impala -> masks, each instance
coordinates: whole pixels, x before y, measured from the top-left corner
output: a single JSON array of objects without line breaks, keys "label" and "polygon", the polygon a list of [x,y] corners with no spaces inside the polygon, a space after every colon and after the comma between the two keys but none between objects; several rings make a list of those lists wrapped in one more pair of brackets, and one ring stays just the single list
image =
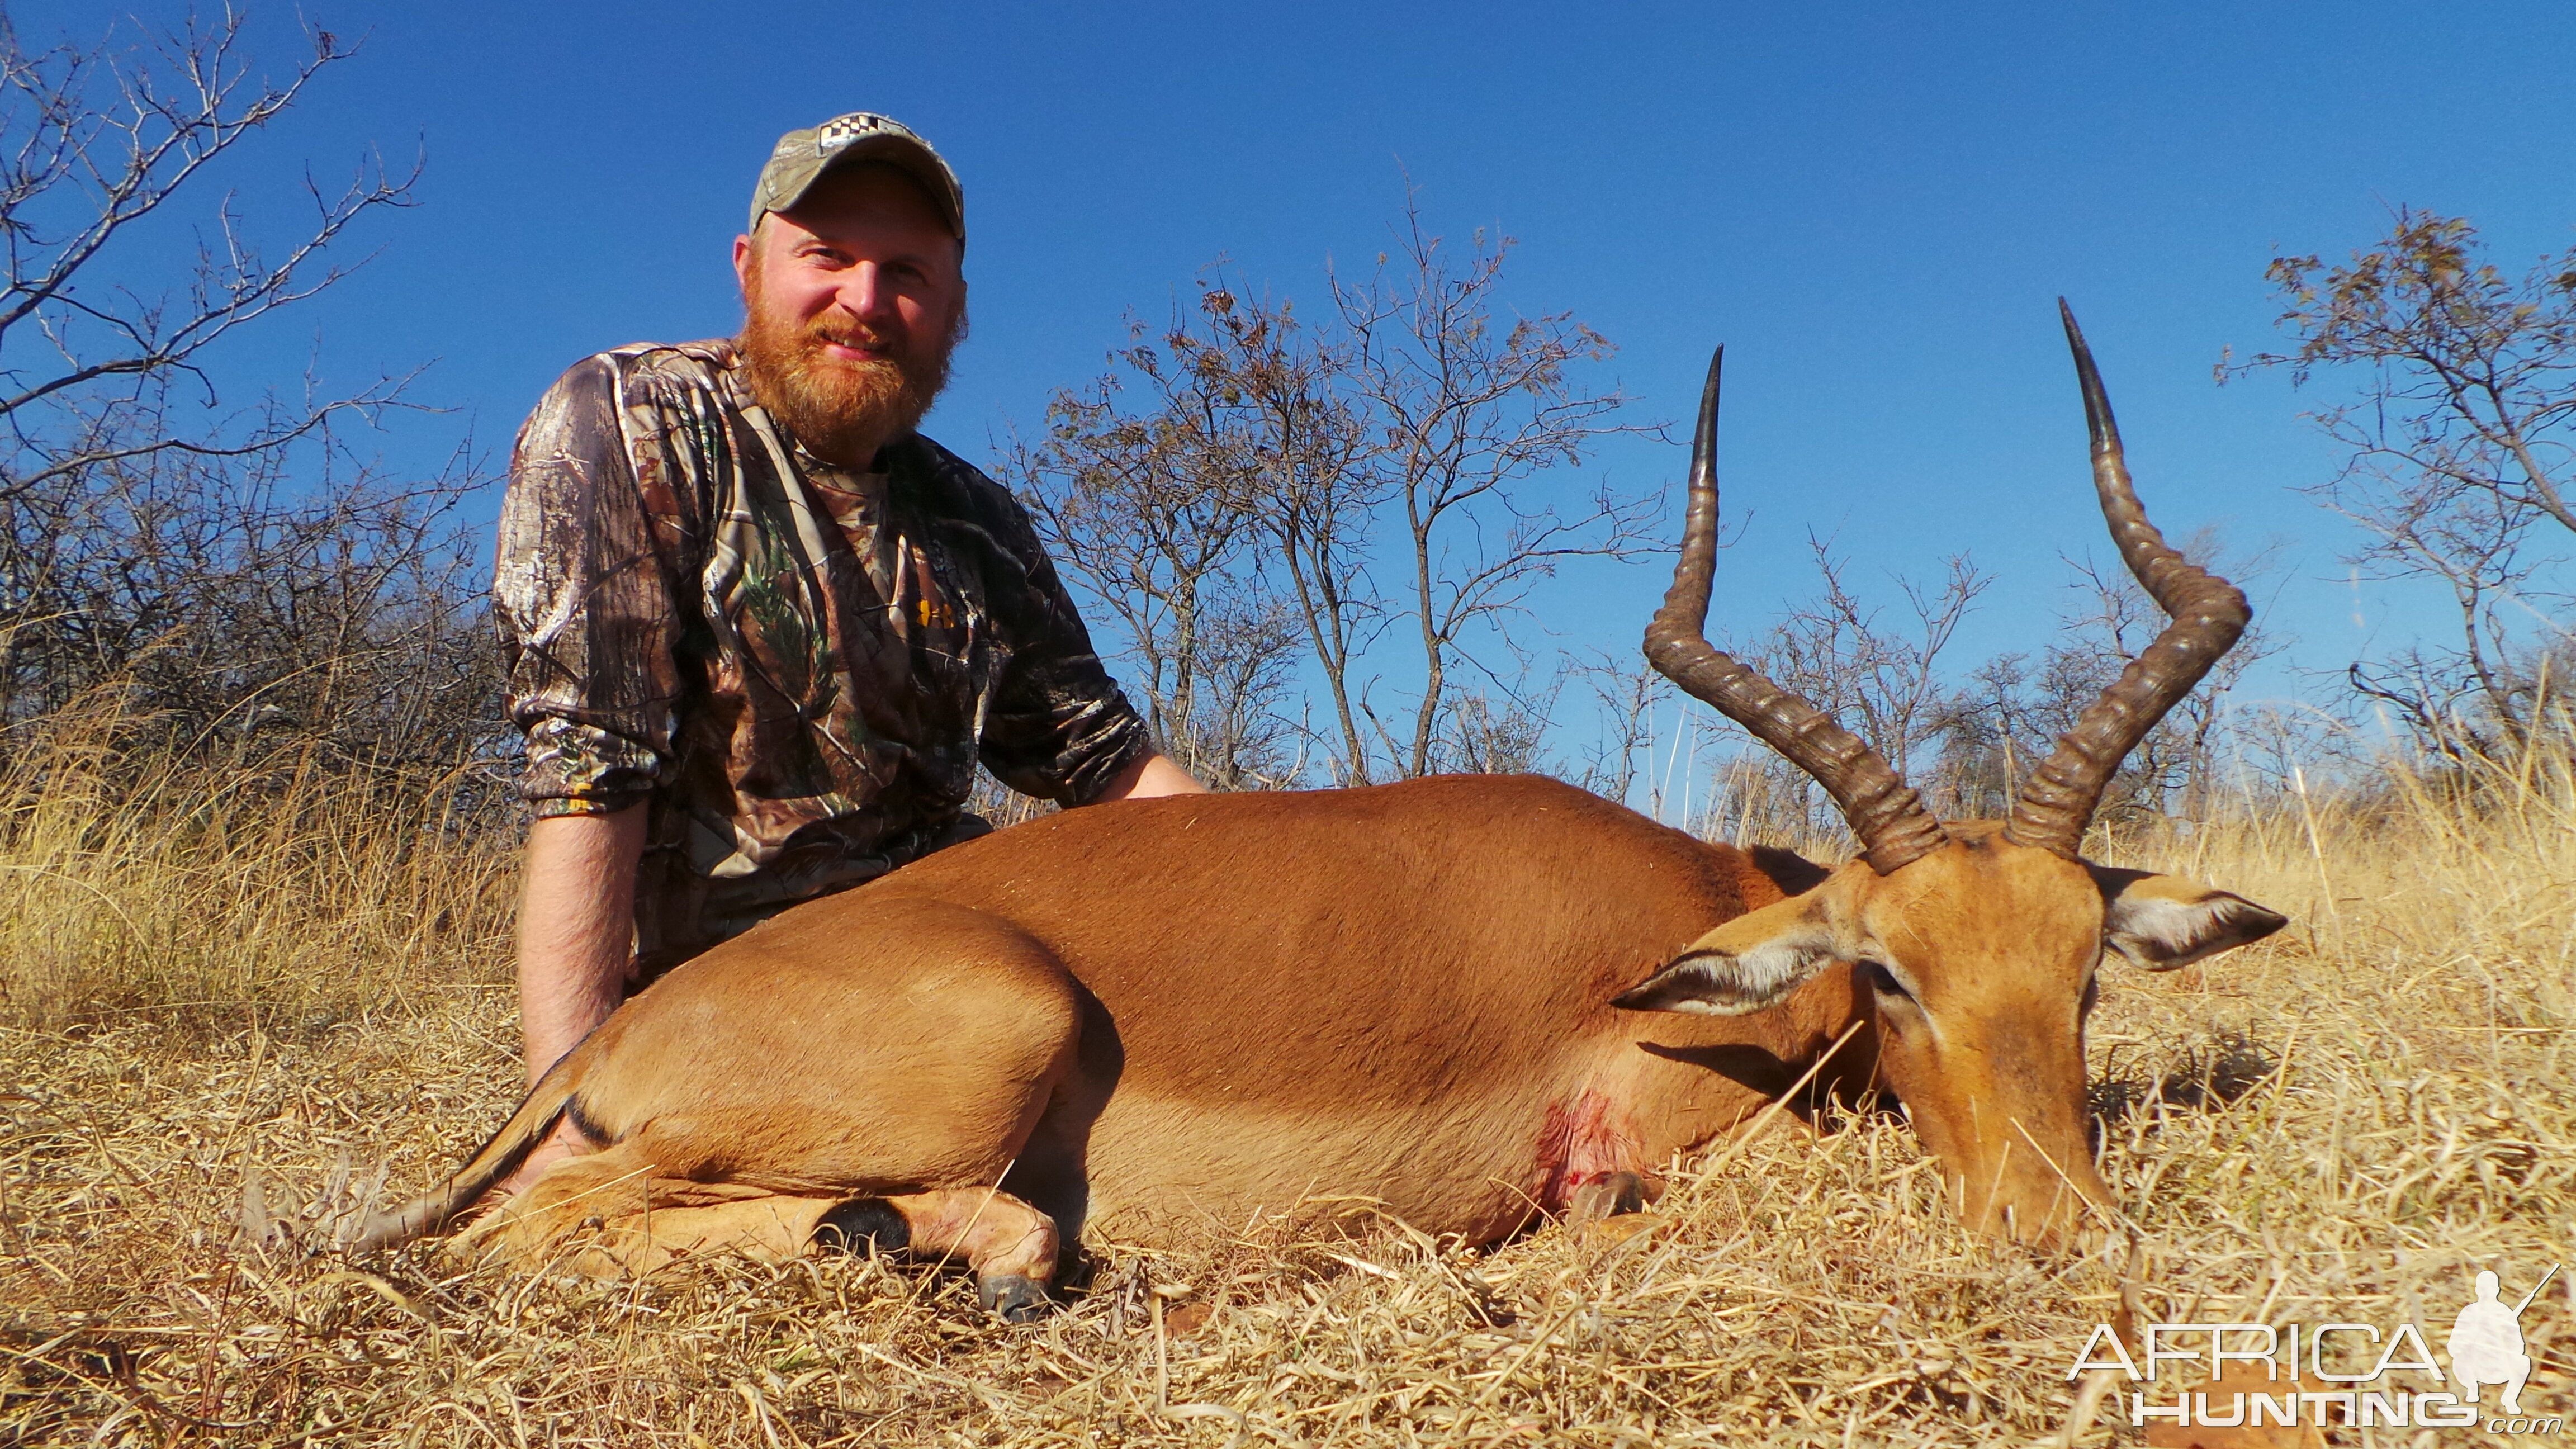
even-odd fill
[{"label": "impala", "polygon": [[1814,777],[1835,798],[1862,846],[1859,858],[1829,872],[1785,852],[1707,843],[1563,784],[1535,777],[1441,777],[1362,789],[1166,798],[1060,813],[941,852],[855,891],[802,905],[680,967],[636,997],[544,1076],[512,1118],[436,1192],[364,1226],[360,1242],[380,1246],[436,1229],[483,1195],[563,1118],[597,1149],[558,1163],[466,1237],[518,1260],[635,1271],[719,1246],[792,1253],[820,1237],[961,1259],[977,1272],[984,1303],[1012,1318],[1040,1312],[1060,1254],[1090,1221],[1137,1242],[1291,1210],[1315,1196],[1366,1196],[1421,1229],[1491,1242],[1541,1217],[1633,1208],[1642,1175],[1729,1133],[1813,1067],[1826,1088],[1900,1100],[1970,1223],[2022,1239],[2052,1239],[2111,1200],[2087,1145],[2084,1031],[2105,959],[2167,970],[2269,935],[2284,918],[2223,890],[2083,860],[2082,833],[2122,758],[2238,638],[2249,617],[2242,593],[2168,548],[2137,502],[2095,363],[2067,313],[2102,509],[2125,562],[2172,620],[2031,775],[2005,821],[1942,822],[1864,741],[1704,639],[1719,517],[1713,458],[1721,349],[1699,409],[1682,558],[1644,644],[1653,665]]}]

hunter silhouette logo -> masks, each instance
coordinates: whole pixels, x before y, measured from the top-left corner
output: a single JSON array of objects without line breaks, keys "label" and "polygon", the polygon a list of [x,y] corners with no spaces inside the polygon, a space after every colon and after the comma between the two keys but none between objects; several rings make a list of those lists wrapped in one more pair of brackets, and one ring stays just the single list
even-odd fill
[{"label": "hunter silhouette logo", "polygon": [[2549,1273],[2510,1310],[2499,1301],[2500,1280],[2495,1272],[2480,1270],[2475,1279],[2476,1298],[2461,1310],[2446,1343],[2460,1393],[2474,1404],[2486,1385],[2501,1386],[2500,1407],[2505,1414],[2521,1415],[2519,1397],[2532,1363],[2524,1349],[2519,1317],[2558,1270],[2554,1264]]},{"label": "hunter silhouette logo", "polygon": [[[2418,1325],[2402,1321],[2386,1331],[2372,1324],[2151,1323],[2143,1326],[2136,1359],[2111,1326],[2097,1325],[2066,1377],[2072,1382],[2091,1371],[2114,1371],[2136,1384],[2152,1384],[2177,1365],[2200,1364],[2203,1387],[2164,1399],[2139,1390],[2126,1395],[2132,1427],[2163,1421],[2173,1427],[2476,1427],[2485,1388],[2496,1388],[2496,1416],[2486,1422],[2491,1433],[2557,1434],[2564,1426],[2558,1417],[2526,1417],[2519,1397],[2533,1365],[2524,1343],[2520,1317],[2560,1270],[2555,1264],[2515,1304],[2503,1302],[2498,1274],[2481,1270],[2474,1278],[2474,1295],[2454,1320],[2445,1344],[2451,1368],[2446,1376]],[[2444,1388],[2419,1391],[2401,1388],[2387,1376],[2399,1371],[2419,1374]]]}]

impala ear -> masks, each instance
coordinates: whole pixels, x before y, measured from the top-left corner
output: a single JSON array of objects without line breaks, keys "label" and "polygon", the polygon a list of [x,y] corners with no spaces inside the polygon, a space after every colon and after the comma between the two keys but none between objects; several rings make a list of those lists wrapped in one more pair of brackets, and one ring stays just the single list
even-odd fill
[{"label": "impala ear", "polygon": [[1612,999],[1612,1005],[1631,1010],[1741,1015],[1771,1006],[1837,959],[1830,919],[1817,891],[1750,912],[1707,933],[1650,979]]},{"label": "impala ear", "polygon": [[2178,877],[2099,867],[2090,868],[2105,898],[2105,945],[2148,970],[2172,970],[2269,936],[2286,924],[2288,918],[2236,895]]}]

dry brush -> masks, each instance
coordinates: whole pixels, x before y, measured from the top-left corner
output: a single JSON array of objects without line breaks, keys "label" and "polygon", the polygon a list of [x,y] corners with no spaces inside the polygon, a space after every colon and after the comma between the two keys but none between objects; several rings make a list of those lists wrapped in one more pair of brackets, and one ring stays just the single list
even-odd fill
[{"label": "dry brush", "polygon": [[[1683,1165],[1650,1230],[1626,1237],[1541,1231],[1489,1253],[1465,1252],[1342,1202],[1280,1224],[1211,1224],[1201,1248],[1158,1254],[1103,1243],[1089,1292],[1033,1330],[984,1322],[964,1279],[863,1259],[699,1263],[644,1282],[603,1284],[446,1272],[425,1256],[358,1265],[296,1251],[298,1226],[370,1189],[413,1190],[460,1156],[507,1108],[513,1082],[506,841],[440,826],[435,780],[396,781],[372,797],[275,769],[225,789],[203,775],[82,773],[71,755],[11,784],[0,839],[0,1442],[35,1444],[1304,1444],[2029,1443],[2067,1428],[2074,1351],[2120,1301],[2116,1264],[2043,1259],[1965,1235],[1901,1120],[1841,1117],[1821,1136],[1782,1122],[1726,1160]],[[2104,841],[2095,854],[2194,873],[2295,913],[2292,930],[2204,969],[2118,977],[2093,1032],[2105,1168],[2146,1242],[2139,1306],[2158,1319],[2421,1322],[2437,1341],[2480,1265],[2518,1289],[2576,1255],[2570,1031],[2576,1012],[2576,786],[2538,766],[2476,778],[2403,775],[2336,801],[2251,802],[2211,824]],[[2539,1412],[2570,1412],[2571,1299],[2555,1287],[2525,1315]],[[2097,1423],[2083,1442],[2135,1442],[2134,1430]]]}]

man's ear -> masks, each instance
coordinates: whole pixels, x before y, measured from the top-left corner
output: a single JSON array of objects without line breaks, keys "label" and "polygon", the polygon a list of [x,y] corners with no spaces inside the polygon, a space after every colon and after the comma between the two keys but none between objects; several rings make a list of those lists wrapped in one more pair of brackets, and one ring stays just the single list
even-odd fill
[{"label": "man's ear", "polygon": [[1737,1015],[1757,1011],[1774,1004],[1835,960],[1834,933],[1822,892],[1810,892],[1746,914],[1705,934],[1653,977],[1612,999],[1612,1005],[1632,1010]]},{"label": "man's ear", "polygon": [[2286,924],[2286,917],[2238,896],[2177,877],[2101,867],[2089,867],[2105,899],[2105,945],[2148,970],[2172,970],[2268,936]]}]

